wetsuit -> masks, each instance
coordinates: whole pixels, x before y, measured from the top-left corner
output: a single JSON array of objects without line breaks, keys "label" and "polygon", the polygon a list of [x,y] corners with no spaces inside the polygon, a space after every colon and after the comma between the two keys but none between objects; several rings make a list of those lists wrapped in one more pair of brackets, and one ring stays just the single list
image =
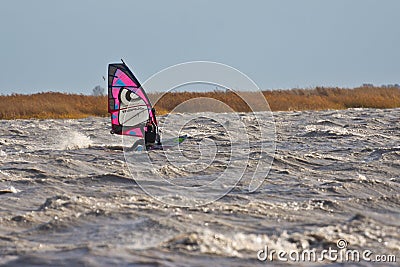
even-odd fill
[{"label": "wetsuit", "polygon": [[158,131],[156,116],[156,112],[154,108],[152,108],[151,112],[153,116],[153,118],[149,117],[148,122],[147,120],[145,131],[145,137],[144,135],[146,149],[148,149],[156,144],[159,145],[161,145],[159,132]]},{"label": "wetsuit", "polygon": [[146,146],[150,145],[154,145],[156,141],[157,133],[156,126],[152,123],[148,122],[146,126],[145,137],[145,142]]}]

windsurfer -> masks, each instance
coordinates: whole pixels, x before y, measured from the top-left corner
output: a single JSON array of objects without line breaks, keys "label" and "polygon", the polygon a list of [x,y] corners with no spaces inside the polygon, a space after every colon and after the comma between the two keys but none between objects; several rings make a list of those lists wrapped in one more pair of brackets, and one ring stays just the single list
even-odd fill
[{"label": "windsurfer", "polygon": [[146,147],[146,149],[164,149],[161,145],[158,125],[155,114],[156,112],[142,87],[137,79],[124,62],[122,63],[113,63],[109,64],[108,73],[108,110],[111,115],[111,120],[112,128],[111,133],[116,134],[140,137],[129,150],[134,150],[138,151]]},{"label": "windsurfer", "polygon": [[153,120],[150,116],[146,124],[145,129],[145,145],[147,149],[155,145],[155,144],[160,145],[161,145],[159,132],[158,131],[157,122],[154,108],[152,108]]}]

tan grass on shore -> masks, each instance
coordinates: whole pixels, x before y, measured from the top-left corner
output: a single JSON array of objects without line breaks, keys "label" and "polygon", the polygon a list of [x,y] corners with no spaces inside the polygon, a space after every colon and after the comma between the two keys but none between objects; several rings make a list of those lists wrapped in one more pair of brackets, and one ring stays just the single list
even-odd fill
[{"label": "tan grass on shore", "polygon": [[[314,89],[302,89],[282,90],[264,91],[263,94],[267,100],[272,111],[309,110],[344,109],[349,108],[396,108],[400,107],[400,89],[396,87],[362,87],[351,89],[317,87]],[[80,118],[92,116],[108,116],[107,109],[107,96],[92,96],[49,92],[29,95],[14,94],[12,95],[0,96],[0,119],[20,119],[37,118],[41,119],[50,118]],[[159,114],[165,114],[171,111],[178,105],[188,100],[201,97],[212,98],[228,104],[234,110],[240,112],[248,112],[250,109],[241,98],[233,92],[228,92],[217,91],[213,92],[178,92],[165,94],[156,104],[155,106]],[[149,94],[150,99],[158,98],[161,94]]]},{"label": "tan grass on shore", "polygon": [[55,118],[81,118],[91,116],[107,116],[107,98],[103,96],[89,96],[74,94],[68,94],[51,92],[28,95],[15,94],[4,96],[0,96],[0,119],[23,119],[36,118],[40,119]]}]

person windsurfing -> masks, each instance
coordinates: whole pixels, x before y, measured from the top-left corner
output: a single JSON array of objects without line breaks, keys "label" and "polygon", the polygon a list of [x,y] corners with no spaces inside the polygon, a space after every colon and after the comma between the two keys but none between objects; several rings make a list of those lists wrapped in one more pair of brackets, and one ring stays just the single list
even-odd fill
[{"label": "person windsurfing", "polygon": [[160,138],[156,117],[156,113],[155,108],[152,108],[151,111],[152,116],[149,116],[149,118],[145,126],[145,137],[144,135],[146,149],[148,150],[152,148],[155,144],[160,145],[161,145]]},{"label": "person windsurfing", "polygon": [[110,63],[108,69],[108,111],[111,116],[111,133],[137,137],[141,138],[132,146],[143,144],[143,141],[147,149],[163,149],[160,142],[160,138],[157,121],[155,115],[155,111],[146,93],[140,83],[126,64],[122,60],[122,63]]}]

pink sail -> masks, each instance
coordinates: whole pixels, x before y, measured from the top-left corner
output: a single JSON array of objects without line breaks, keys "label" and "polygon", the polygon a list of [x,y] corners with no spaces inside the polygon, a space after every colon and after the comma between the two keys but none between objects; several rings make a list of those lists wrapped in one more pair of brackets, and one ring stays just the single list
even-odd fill
[{"label": "pink sail", "polygon": [[157,123],[153,113],[151,104],[145,92],[134,75],[124,63],[114,63],[109,64],[108,73],[108,110],[111,115],[112,132],[116,134],[143,137],[145,124],[150,119],[156,126]]}]

